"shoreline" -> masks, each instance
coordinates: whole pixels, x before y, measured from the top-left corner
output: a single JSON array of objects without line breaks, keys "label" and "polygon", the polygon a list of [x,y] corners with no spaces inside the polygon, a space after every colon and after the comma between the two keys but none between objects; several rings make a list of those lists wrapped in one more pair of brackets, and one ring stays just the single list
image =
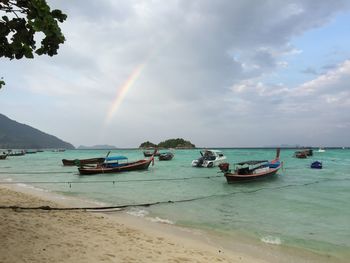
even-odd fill
[{"label": "shoreline", "polygon": [[[142,234],[147,240],[151,241],[150,247],[142,245],[143,249],[143,253],[150,254],[149,249],[153,250],[152,243],[158,243],[161,239],[160,246],[164,245],[169,248],[168,257],[160,259],[150,256],[152,262],[162,262],[167,261],[176,262],[179,253],[183,259],[187,257],[191,258],[191,261],[206,262],[272,262],[329,262],[330,258],[323,257],[307,251],[300,251],[290,248],[284,248],[274,245],[254,242],[246,237],[239,235],[233,239],[206,231],[151,221],[145,218],[127,214],[125,210],[121,211],[107,212],[91,212],[33,211],[29,210],[21,213],[38,214],[47,216],[44,221],[50,225],[50,214],[64,214],[63,218],[68,217],[69,213],[78,214],[79,220],[85,221],[91,217],[104,218],[106,222],[110,221],[122,228],[130,229],[132,233]],[[48,203],[53,206],[67,207],[82,206],[101,206],[105,204],[89,200],[57,194],[49,191],[41,190],[35,188],[12,185],[8,187],[1,187],[0,190],[2,196],[4,191],[10,191],[10,195],[18,195],[22,197],[16,201],[25,204],[47,205]],[[96,229],[100,224],[93,221],[84,225],[84,229],[89,233],[91,229]],[[133,240],[132,246],[136,245],[138,247],[140,245],[132,234],[123,242],[129,242]],[[149,262],[136,257],[135,262]],[[342,262],[332,257],[332,262]],[[90,239],[94,240],[94,235],[91,233]],[[101,230],[107,237],[109,234]],[[77,255],[84,251],[76,251]],[[113,251],[118,255],[121,251]],[[0,212],[3,218],[4,210]],[[178,251],[173,255],[172,250]],[[9,209],[9,213],[16,213]],[[121,257],[128,256],[122,253]],[[194,248],[198,253],[192,252]],[[63,242],[69,242],[69,240],[63,240]],[[80,259],[74,258],[75,262]],[[72,226],[62,226],[63,228]],[[56,236],[52,232],[51,235]]]},{"label": "shoreline", "polygon": [[[0,262],[97,262],[101,261],[112,262],[182,262],[186,261],[193,262],[250,262],[263,263],[264,261],[250,257],[249,255],[224,253],[211,246],[185,238],[181,238],[169,233],[165,233],[163,227],[156,229],[143,229],[144,225],[136,225],[130,222],[130,218],[121,216],[111,216],[105,213],[99,213],[76,211],[56,211],[0,209],[0,216],[2,223],[0,227],[1,231]],[[13,205],[34,206],[49,205],[54,207],[61,206],[64,199],[56,203],[49,199],[44,199],[29,193],[25,193],[13,188],[0,187],[1,205]]]}]

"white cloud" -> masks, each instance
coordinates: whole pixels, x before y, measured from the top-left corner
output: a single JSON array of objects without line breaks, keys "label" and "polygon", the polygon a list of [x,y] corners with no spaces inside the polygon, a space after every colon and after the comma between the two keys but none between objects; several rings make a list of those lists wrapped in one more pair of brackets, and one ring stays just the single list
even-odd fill
[{"label": "white cloud", "polygon": [[[182,0],[172,1],[107,1],[63,1],[51,0],[54,7],[63,9],[68,15],[67,21],[62,25],[67,41],[59,50],[59,55],[52,58],[36,58],[31,64],[23,63],[1,62],[0,66],[6,65],[5,76],[8,82],[18,84],[17,75],[21,76],[21,89],[32,92],[36,96],[50,99],[50,103],[45,103],[46,110],[42,115],[53,117],[56,121],[50,124],[44,123],[40,126],[50,130],[56,130],[56,135],[62,134],[66,139],[76,144],[110,143],[119,146],[137,146],[147,135],[158,142],[172,135],[185,137],[203,145],[208,144],[207,135],[221,133],[209,144],[227,146],[227,140],[233,136],[240,138],[240,132],[255,137],[265,124],[260,122],[260,117],[269,116],[263,121],[268,125],[274,125],[273,121],[293,116],[293,112],[312,112],[316,108],[308,105],[308,101],[322,101],[328,104],[341,104],[345,108],[348,102],[345,83],[348,65],[344,63],[345,73],[339,68],[296,88],[281,85],[264,83],[264,77],[289,64],[285,60],[285,56],[301,56],[303,52],[290,44],[291,39],[317,27],[324,25],[337,14],[349,7],[348,1],[314,1],[310,0],[257,2],[253,1],[211,1],[207,0],[189,1]],[[145,67],[136,81],[130,87],[112,123],[107,127],[101,127],[103,120],[115,99],[115,95],[136,67],[144,62]],[[230,145],[270,144],[276,135],[267,135],[262,143],[258,139],[247,141],[230,141]],[[21,117],[21,108],[14,101],[13,110]],[[330,92],[331,86],[338,90],[341,84],[342,92]],[[289,131],[287,140],[293,137]]]}]

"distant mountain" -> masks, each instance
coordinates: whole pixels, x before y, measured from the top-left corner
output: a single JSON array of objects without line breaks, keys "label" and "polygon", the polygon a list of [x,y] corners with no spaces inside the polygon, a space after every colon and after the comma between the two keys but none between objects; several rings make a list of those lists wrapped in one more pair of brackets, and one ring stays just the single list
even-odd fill
[{"label": "distant mountain", "polygon": [[22,124],[10,119],[4,115],[0,113],[0,148],[5,149],[32,149],[53,148],[74,149],[73,145],[58,138],[52,135],[50,135],[32,127],[25,124]]},{"label": "distant mountain", "polygon": [[114,146],[108,145],[102,145],[86,146],[81,145],[76,149],[83,149],[81,150],[88,149],[99,149],[103,150],[108,149],[106,150],[111,149],[118,149]]}]

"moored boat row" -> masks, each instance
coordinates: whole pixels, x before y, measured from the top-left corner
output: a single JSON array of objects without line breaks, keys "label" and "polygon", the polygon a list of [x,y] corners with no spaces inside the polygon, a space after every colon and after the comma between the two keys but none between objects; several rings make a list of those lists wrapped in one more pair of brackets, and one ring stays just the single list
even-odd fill
[{"label": "moored boat row", "polygon": [[[272,161],[262,160],[254,160],[236,163],[232,172],[229,168],[229,163],[224,162],[228,159],[224,155],[222,151],[206,149],[200,152],[201,156],[200,158],[192,161],[192,166],[197,167],[204,167],[209,168],[218,166],[223,173],[228,183],[237,182],[248,181],[266,178],[276,174],[283,164],[279,158],[280,151],[278,148],[276,156]],[[126,156],[114,156],[108,157],[109,152],[105,158],[99,158],[79,159],[69,160],[63,159],[62,161],[64,165],[74,165],[79,166],[78,169],[80,175],[89,175],[111,173],[118,173],[122,172],[148,169],[151,163],[154,164],[154,154],[148,159],[139,160],[130,162]],[[174,157],[174,153],[169,152],[159,154],[159,160],[170,160]]]}]

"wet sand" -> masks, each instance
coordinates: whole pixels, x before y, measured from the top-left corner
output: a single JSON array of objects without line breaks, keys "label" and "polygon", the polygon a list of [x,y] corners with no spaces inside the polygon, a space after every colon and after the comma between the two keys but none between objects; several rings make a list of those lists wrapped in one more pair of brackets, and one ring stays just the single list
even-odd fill
[{"label": "wet sand", "polygon": [[[125,216],[110,216],[105,214],[80,211],[59,211],[0,209],[0,262],[244,262],[267,262],[249,255],[220,250],[214,245],[199,241],[200,238],[188,238],[185,232],[182,236],[165,231],[162,227],[148,227],[144,230],[145,225],[141,225]],[[44,198],[6,188],[0,188],[0,206],[14,205],[30,207],[48,205],[52,207],[57,207],[62,205]]]}]

